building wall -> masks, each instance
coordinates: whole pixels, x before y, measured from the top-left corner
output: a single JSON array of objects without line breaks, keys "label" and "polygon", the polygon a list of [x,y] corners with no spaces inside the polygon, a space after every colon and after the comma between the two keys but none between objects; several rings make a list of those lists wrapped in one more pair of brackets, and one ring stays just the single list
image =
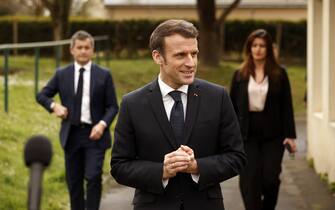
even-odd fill
[{"label": "building wall", "polygon": [[[107,5],[108,16],[113,20],[136,19],[159,19],[176,18],[193,19],[193,20],[197,19],[197,13],[195,7],[161,7],[157,6],[153,7],[147,6],[138,7],[132,6],[116,6],[112,7]],[[242,8],[236,8],[228,17],[228,19],[238,19],[243,20],[250,19],[273,20],[281,20],[298,21],[306,19],[307,12],[306,8]],[[218,9],[217,13],[219,16],[220,12]]]},{"label": "building wall", "polygon": [[335,182],[335,39],[335,0],[309,0],[308,3],[308,56],[307,54],[308,84],[307,125],[308,158],[313,160],[315,169],[318,174],[327,174],[330,182]]}]

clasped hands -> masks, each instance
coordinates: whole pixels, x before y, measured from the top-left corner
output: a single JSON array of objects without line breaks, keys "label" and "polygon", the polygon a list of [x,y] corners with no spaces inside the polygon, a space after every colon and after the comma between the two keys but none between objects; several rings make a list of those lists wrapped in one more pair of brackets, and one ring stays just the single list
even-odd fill
[{"label": "clasped hands", "polygon": [[[97,123],[92,129],[89,138],[93,140],[99,140],[103,134],[104,130],[106,126],[105,125],[101,123]],[[66,119],[68,116],[68,109],[64,106],[60,104],[56,103],[54,103],[54,105],[52,108],[56,116],[62,119]]]},{"label": "clasped hands", "polygon": [[189,147],[184,145],[181,145],[178,149],[172,152],[167,154],[164,156],[163,171],[163,179],[168,179],[174,177],[179,172],[194,174],[198,174],[199,173],[196,159],[195,159],[193,150]]}]

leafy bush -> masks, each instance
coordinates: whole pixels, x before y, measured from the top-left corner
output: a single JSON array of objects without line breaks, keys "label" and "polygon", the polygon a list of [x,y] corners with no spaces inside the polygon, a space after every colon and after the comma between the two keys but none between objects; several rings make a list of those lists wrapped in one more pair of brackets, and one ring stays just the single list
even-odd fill
[{"label": "leafy bush", "polygon": [[[141,55],[147,55],[150,53],[142,53],[148,49],[149,38],[152,31],[161,21],[149,20],[131,20],[119,21],[81,18],[77,17],[70,20],[70,34],[80,29],[88,31],[94,36],[103,35],[109,35],[110,41],[106,44],[101,44],[112,52],[115,57],[124,57],[128,58],[141,57]],[[245,40],[249,33],[258,28],[265,28],[271,35],[276,41],[278,26],[282,27],[281,52],[284,57],[293,57],[306,58],[306,21],[297,22],[279,21],[270,22],[250,20],[244,21],[234,20],[226,22],[225,33],[225,52],[229,53],[242,51]],[[18,25],[19,36],[18,38],[19,42],[49,41],[53,39],[53,34],[51,22],[49,18],[15,17],[2,17],[0,20],[0,43],[9,43],[13,42],[13,34],[12,25],[15,20]]]}]

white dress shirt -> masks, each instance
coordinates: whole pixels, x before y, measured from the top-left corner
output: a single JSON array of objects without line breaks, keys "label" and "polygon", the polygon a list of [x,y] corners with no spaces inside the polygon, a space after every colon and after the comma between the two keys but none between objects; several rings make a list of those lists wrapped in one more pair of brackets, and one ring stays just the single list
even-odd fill
[{"label": "white dress shirt", "polygon": [[268,91],[269,84],[268,80],[268,76],[265,77],[261,83],[257,83],[253,77],[251,76],[250,75],[248,86],[249,107],[249,111],[258,112],[259,112],[263,111],[265,104]]},{"label": "white dress shirt", "polygon": [[[172,91],[173,91],[177,90],[181,92],[181,98],[183,106],[184,114],[184,121],[186,117],[187,100],[188,86],[189,85],[184,85],[178,88],[179,89],[174,89],[161,80],[161,75],[159,75],[158,78],[158,83],[162,96],[164,107],[169,121],[170,120],[170,116],[174,103],[174,99],[168,94]],[[199,179],[199,175],[195,174],[191,174],[192,180],[197,183],[198,183]],[[169,178],[165,180],[162,180],[162,181],[164,188],[168,185]]]},{"label": "white dress shirt", "polygon": [[[162,81],[159,74],[158,81],[158,83],[161,91],[163,103],[164,105],[164,107],[169,121],[170,119],[171,111],[173,107],[174,103],[174,99],[169,95],[170,92],[175,91],[175,89],[172,88]],[[181,98],[183,106],[184,114],[184,121],[186,116],[187,101],[188,85],[184,85],[177,89],[177,91],[181,91]]]},{"label": "white dress shirt", "polygon": [[75,93],[77,92],[78,80],[79,80],[80,68],[84,68],[85,70],[83,73],[83,93],[82,97],[81,114],[81,120],[80,118],[81,123],[85,123],[92,124],[90,108],[90,86],[91,74],[91,70],[92,62],[90,61],[85,65],[83,66],[79,65],[76,61],[74,64],[75,71],[74,72],[74,79],[75,77],[74,83],[74,87]]},{"label": "white dress shirt", "polygon": [[[90,108],[90,90],[91,70],[92,62],[90,61],[85,65],[83,66],[79,65],[76,61],[74,64],[75,71],[74,72],[74,89],[76,94],[77,89],[77,85],[79,80],[80,70],[80,68],[84,68],[85,70],[83,73],[83,93],[82,97],[81,116],[81,120],[80,118],[81,123],[85,123],[92,124]],[[105,127],[107,127],[107,123],[105,121],[101,120],[98,122],[103,125]],[[55,102],[52,102],[50,106],[51,109],[53,109],[55,105]]]}]

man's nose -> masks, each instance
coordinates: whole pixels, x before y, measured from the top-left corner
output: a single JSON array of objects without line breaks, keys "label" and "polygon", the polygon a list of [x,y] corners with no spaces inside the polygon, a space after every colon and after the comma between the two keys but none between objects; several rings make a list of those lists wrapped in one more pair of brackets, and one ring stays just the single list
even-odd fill
[{"label": "man's nose", "polygon": [[195,66],[197,61],[195,56],[194,58],[190,53],[186,58],[185,65],[187,66],[194,67]]}]

